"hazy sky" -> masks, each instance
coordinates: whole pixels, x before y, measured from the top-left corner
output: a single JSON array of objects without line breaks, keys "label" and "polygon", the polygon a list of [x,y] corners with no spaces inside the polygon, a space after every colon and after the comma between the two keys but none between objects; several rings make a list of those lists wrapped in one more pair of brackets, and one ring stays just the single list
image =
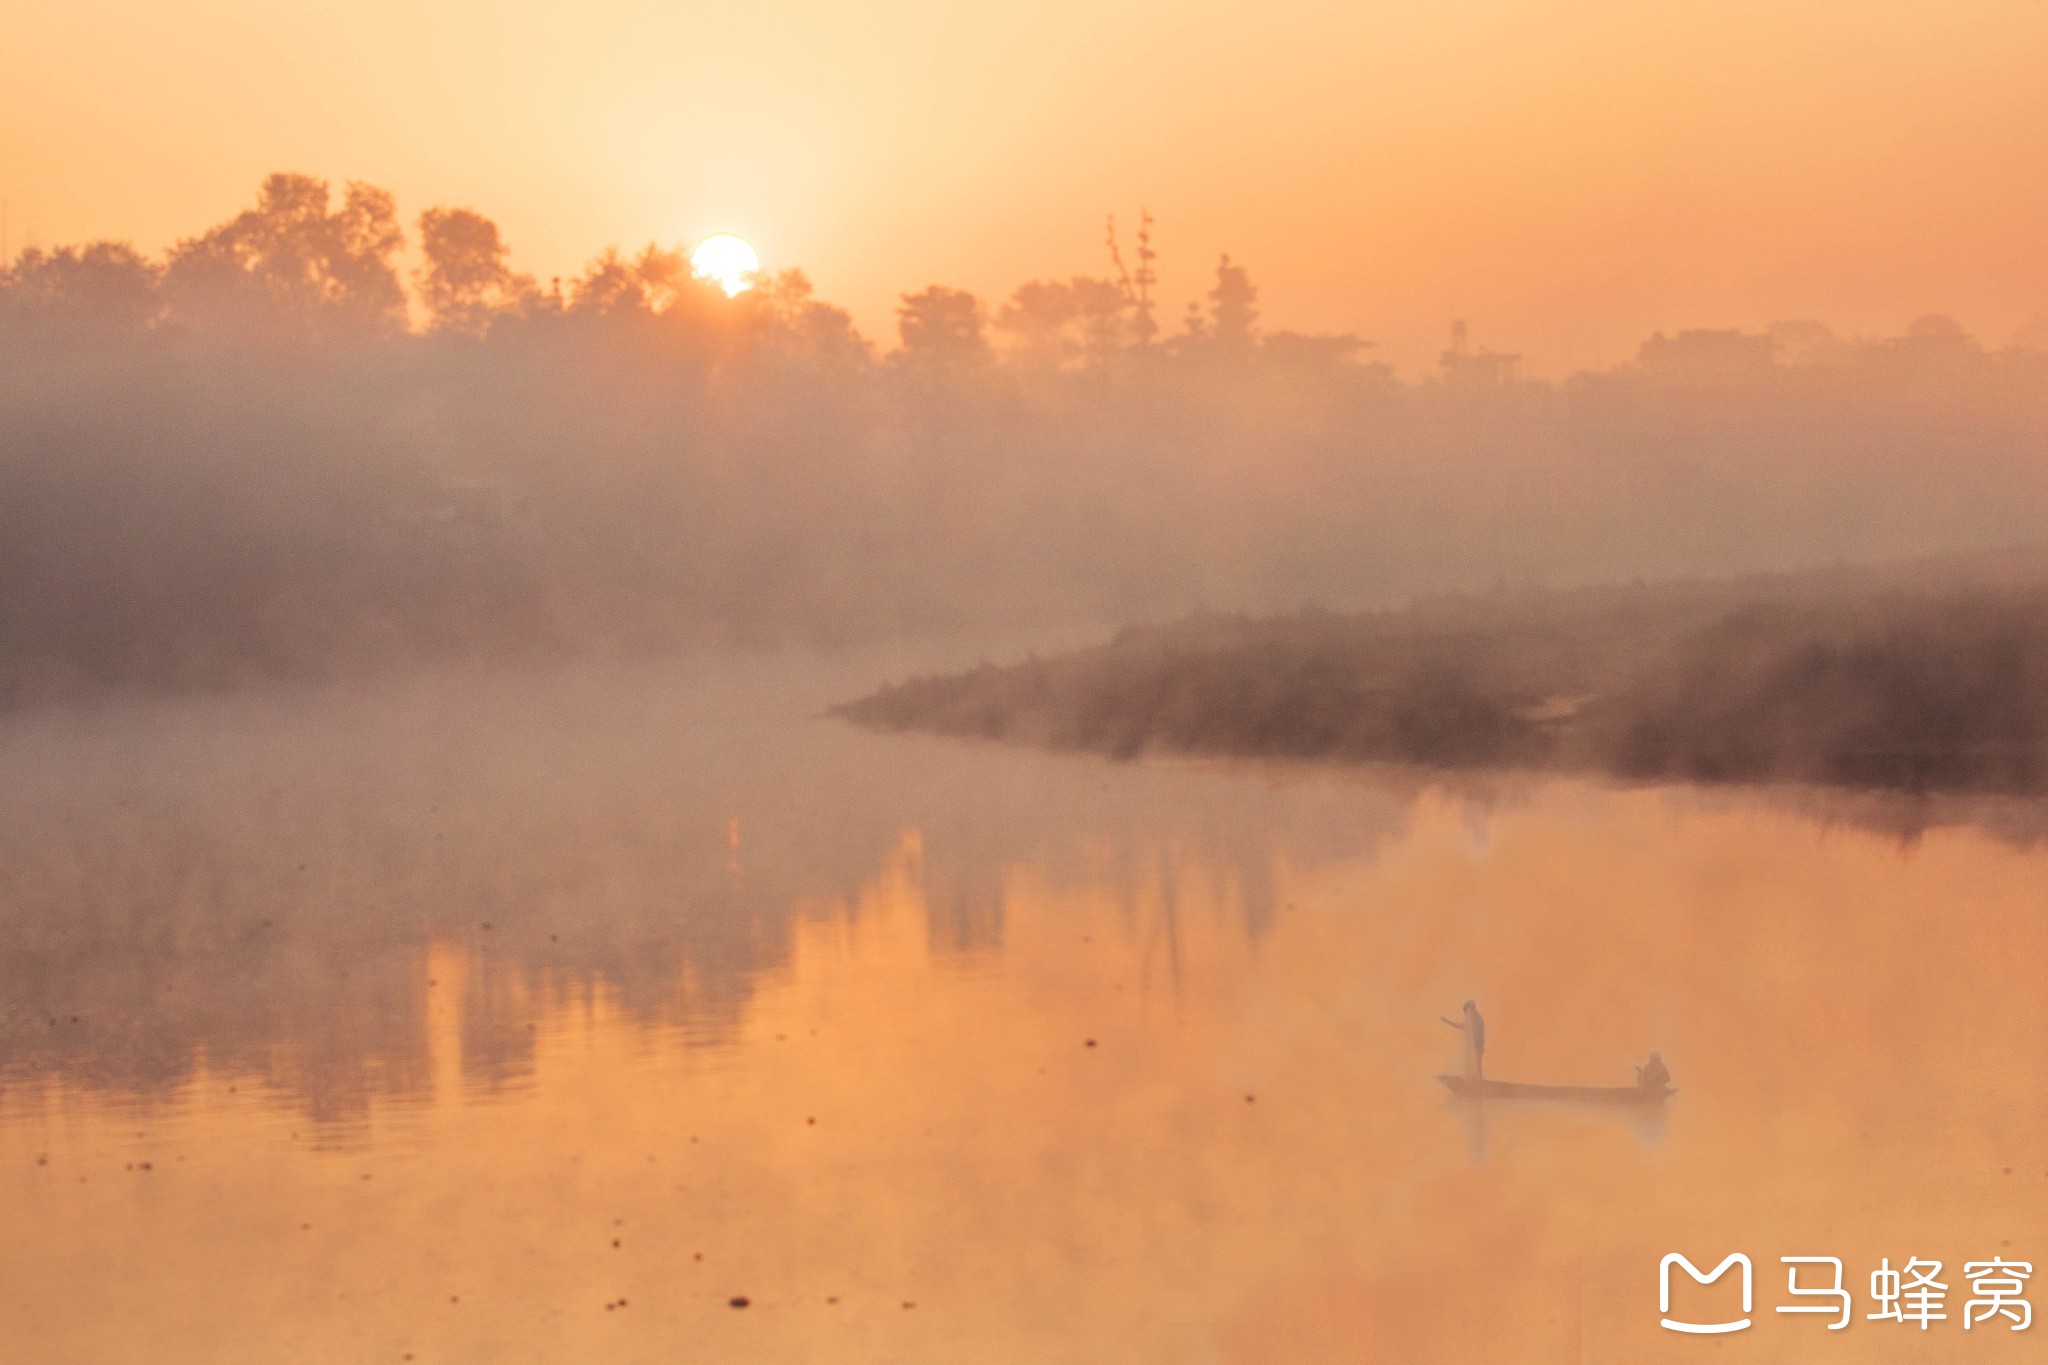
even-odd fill
[{"label": "hazy sky", "polygon": [[998,297],[1027,277],[1100,271],[1103,214],[1156,213],[1168,318],[1175,318],[1223,249],[1252,269],[1269,326],[1360,332],[1406,366],[1434,355],[1453,317],[1469,317],[1477,340],[1528,354],[1541,373],[1620,358],[1652,329],[1818,316],[1849,332],[1896,332],[1916,313],[1945,310],[1995,341],[2048,310],[2048,0],[1473,0],[1220,3],[1216,0],[660,4],[648,0],[443,4],[324,0],[75,0],[10,7],[0,48],[0,181],[14,245],[114,235],[153,250],[232,214],[268,170],[289,169],[389,185],[409,216],[436,202],[476,206],[502,223],[520,265],[542,276],[570,272],[599,246],[740,231],[772,267],[799,264],[874,335],[887,332],[895,293],[937,281]]}]

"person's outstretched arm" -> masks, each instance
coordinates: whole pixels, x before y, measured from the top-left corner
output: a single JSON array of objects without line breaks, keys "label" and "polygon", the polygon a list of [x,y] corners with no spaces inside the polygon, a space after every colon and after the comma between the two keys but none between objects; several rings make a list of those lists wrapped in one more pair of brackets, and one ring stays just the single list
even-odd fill
[{"label": "person's outstretched arm", "polygon": [[1444,1016],[1439,1016],[1441,1022],[1445,1023],[1451,1027],[1463,1031],[1466,1027],[1464,1023],[1452,1020]]}]

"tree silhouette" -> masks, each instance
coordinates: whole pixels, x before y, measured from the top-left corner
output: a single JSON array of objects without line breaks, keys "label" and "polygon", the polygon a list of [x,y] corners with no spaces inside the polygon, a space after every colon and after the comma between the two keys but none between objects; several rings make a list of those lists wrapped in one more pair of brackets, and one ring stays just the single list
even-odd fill
[{"label": "tree silhouette", "polygon": [[31,326],[44,335],[55,333],[105,340],[117,334],[138,331],[152,324],[163,310],[158,291],[162,270],[126,243],[96,242],[82,248],[28,249],[0,271],[0,306],[13,324]]},{"label": "tree silhouette", "polygon": [[897,311],[899,336],[904,357],[911,363],[950,366],[983,363],[988,357],[985,310],[974,294],[933,284],[921,292],[903,294]]},{"label": "tree silhouette", "polygon": [[1126,329],[1127,293],[1117,282],[1078,276],[1068,281],[1033,281],[1019,287],[995,318],[997,328],[1013,338],[1017,357],[1033,368],[1048,370],[1104,361],[1122,346]]},{"label": "tree silhouette", "polygon": [[1244,267],[1233,265],[1227,253],[1220,258],[1216,273],[1216,282],[1208,292],[1210,307],[1207,331],[1208,338],[1219,347],[1234,352],[1248,351],[1256,342],[1257,311],[1256,307],[1257,291]]},{"label": "tree silhouette", "polygon": [[513,272],[507,263],[508,250],[495,223],[472,210],[457,208],[430,208],[421,215],[419,222],[424,263],[415,278],[432,329],[480,335],[494,316],[517,307],[536,296],[533,279]]},{"label": "tree silhouette", "polygon": [[1157,253],[1152,246],[1151,230],[1154,220],[1148,210],[1141,208],[1140,226],[1136,235],[1138,268],[1134,273],[1126,267],[1121,251],[1113,214],[1108,219],[1106,246],[1113,266],[1117,273],[1117,283],[1125,305],[1131,313],[1129,330],[1132,343],[1141,348],[1151,345],[1159,330],[1155,315],[1152,291],[1157,282],[1155,265]]},{"label": "tree silhouette", "polygon": [[748,320],[753,340],[764,342],[783,355],[795,357],[843,377],[865,369],[872,361],[872,350],[846,310],[815,299],[811,282],[802,270],[790,269],[756,279],[755,286],[739,295],[735,301]]},{"label": "tree silhouette", "polygon": [[362,331],[397,331],[405,326],[405,293],[392,259],[404,243],[390,192],[350,181],[340,207],[331,212],[328,182],[304,175],[274,173],[261,184],[256,205],[199,237],[179,243],[170,253],[164,281],[174,314],[205,323],[280,324],[306,331],[334,324]]}]

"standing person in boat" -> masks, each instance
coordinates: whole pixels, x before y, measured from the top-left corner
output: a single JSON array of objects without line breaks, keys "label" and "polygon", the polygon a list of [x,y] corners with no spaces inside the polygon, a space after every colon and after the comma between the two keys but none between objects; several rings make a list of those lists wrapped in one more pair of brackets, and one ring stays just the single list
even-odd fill
[{"label": "standing person in boat", "polygon": [[1647,1090],[1660,1090],[1669,1087],[1670,1075],[1659,1053],[1653,1051],[1644,1065],[1636,1067],[1639,1086]]},{"label": "standing person in boat", "polygon": [[1462,1006],[1462,1023],[1440,1015],[1441,1021],[1465,1034],[1466,1046],[1465,1050],[1467,1073],[1471,1079],[1483,1079],[1483,1056],[1485,1048],[1485,1024],[1474,1000],[1467,999]]}]

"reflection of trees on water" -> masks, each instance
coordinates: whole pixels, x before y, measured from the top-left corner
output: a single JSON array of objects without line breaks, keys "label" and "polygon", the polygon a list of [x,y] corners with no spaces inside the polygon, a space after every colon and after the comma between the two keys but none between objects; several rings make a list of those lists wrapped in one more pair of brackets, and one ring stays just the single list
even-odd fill
[{"label": "reflection of trees on water", "polygon": [[1710,810],[1761,803],[1824,828],[1837,827],[1873,833],[1895,841],[1903,848],[1914,848],[1929,831],[1968,828],[2013,848],[2033,849],[2048,843],[2048,801],[2028,797],[1956,794],[1921,795],[1884,791],[1853,791],[1795,786],[1674,789],[1685,807]]},{"label": "reflection of trees on water", "polygon": [[[538,1025],[595,1006],[694,1046],[732,1039],[763,980],[786,969],[801,920],[857,914],[884,879],[909,869],[934,958],[1001,954],[1008,901],[1020,891],[1080,916],[1111,905],[1154,990],[1172,991],[1176,942],[1190,914],[1223,914],[1249,939],[1274,921],[1282,871],[1368,856],[1402,829],[1414,786],[1341,772],[1100,761],[985,745],[875,736],[807,717],[867,682],[674,681],[633,675],[422,685],[373,697],[192,704],[14,724],[0,736],[11,779],[0,798],[0,1085],[17,1100],[50,1079],[151,1104],[206,1074],[225,1085],[273,1087],[322,1124],[361,1123],[378,1098],[425,1099],[435,1092],[436,964],[460,964],[460,1084],[475,1092],[519,1086],[535,1067]],[[2026,845],[2039,839],[2039,812],[2025,802],[1874,804],[1780,792],[1768,796],[1815,820],[1895,833],[1965,820]],[[1758,793],[1672,791],[1676,804],[1759,800]]]},{"label": "reflection of trees on water", "polygon": [[484,693],[421,686],[387,699],[212,703],[10,730],[0,741],[20,776],[0,800],[0,1084],[18,1097],[50,1079],[146,1102],[167,1101],[198,1077],[280,1091],[321,1124],[359,1124],[377,1099],[424,1100],[434,1092],[437,973],[460,964],[459,1077],[470,1092],[516,1087],[533,1071],[540,1024],[595,1005],[694,1045],[731,1039],[763,979],[785,968],[801,918],[856,915],[910,834],[922,849],[912,865],[935,957],[1000,954],[1009,895],[1111,899],[1129,937],[1164,971],[1187,887],[1256,936],[1275,916],[1274,863],[1364,855],[1398,825],[1406,798],[1342,779],[1279,780],[1186,766],[1132,765],[861,735],[777,694],[678,690],[642,678],[608,694],[590,684],[498,683]]}]

